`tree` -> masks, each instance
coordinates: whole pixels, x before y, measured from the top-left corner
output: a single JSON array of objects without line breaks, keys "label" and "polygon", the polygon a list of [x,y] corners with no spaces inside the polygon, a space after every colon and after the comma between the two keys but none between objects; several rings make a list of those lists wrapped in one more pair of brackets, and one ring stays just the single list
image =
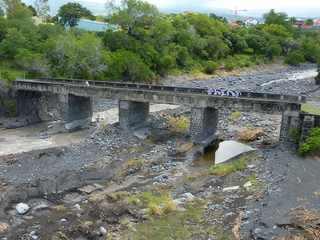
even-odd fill
[{"label": "tree", "polygon": [[110,67],[108,69],[108,74],[112,79],[135,82],[143,82],[150,81],[154,76],[150,69],[143,61],[138,55],[130,51],[120,50],[111,55]]},{"label": "tree", "polygon": [[34,4],[36,9],[37,14],[42,20],[43,21],[47,21],[48,17],[49,19],[50,13],[49,15],[50,9],[48,0],[35,0]]},{"label": "tree", "polygon": [[32,17],[32,11],[24,4],[19,0],[3,0],[2,3],[6,13],[7,19],[19,20],[23,19],[27,19]]},{"label": "tree", "polygon": [[72,31],[59,36],[54,36],[50,39],[46,48],[46,55],[50,65],[51,65],[51,70],[53,75],[71,78],[98,79],[102,79],[107,68],[105,57],[107,53],[104,49],[100,38],[96,37],[96,35],[91,33],[87,33],[76,36]]},{"label": "tree", "polygon": [[38,15],[36,9],[31,5],[27,6],[27,8],[31,11],[32,15],[33,16],[37,16]]},{"label": "tree", "polygon": [[27,47],[28,43],[22,32],[18,30],[15,28],[11,28],[9,29],[8,29],[7,33],[4,39],[0,44],[0,56],[10,59],[14,58],[20,49],[25,48]]},{"label": "tree", "polygon": [[107,4],[107,8],[110,13],[110,17],[109,21],[114,24],[118,25],[130,35],[133,36],[139,36],[139,28],[149,28],[154,22],[159,15],[160,15],[158,9],[153,5],[143,1],[139,0],[123,0],[118,5],[116,0],[110,0]]},{"label": "tree", "polygon": [[309,26],[313,26],[314,22],[313,24],[313,19],[307,19],[305,22],[305,24]]},{"label": "tree", "polygon": [[285,13],[279,12],[281,13],[276,13],[274,9],[273,9],[268,13],[264,14],[265,25],[266,24],[275,24],[279,25],[288,26],[288,15]]},{"label": "tree", "polygon": [[290,65],[297,65],[301,63],[305,62],[305,58],[302,52],[297,50],[293,50],[295,51],[291,51],[287,56],[285,60],[286,63]]},{"label": "tree", "polygon": [[90,10],[89,10],[78,3],[68,3],[62,6],[61,6],[58,12],[59,22],[64,26],[74,27],[77,26],[80,19],[81,18],[92,18],[93,16]]}]

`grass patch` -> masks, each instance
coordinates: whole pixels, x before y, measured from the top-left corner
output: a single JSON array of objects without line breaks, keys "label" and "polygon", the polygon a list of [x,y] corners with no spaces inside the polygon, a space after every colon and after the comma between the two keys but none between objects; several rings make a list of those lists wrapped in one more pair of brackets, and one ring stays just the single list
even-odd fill
[{"label": "grass patch", "polygon": [[311,103],[306,103],[302,105],[302,109],[301,109],[302,111],[307,113],[312,114],[320,115],[320,107],[316,106]]},{"label": "grass patch", "polygon": [[251,186],[249,187],[247,187],[247,191],[254,192],[261,190],[264,186],[264,183],[263,183],[259,181],[258,180],[255,174],[254,174],[250,176],[246,178],[246,179],[244,183],[250,182],[251,184]]},{"label": "grass patch", "polygon": [[209,174],[212,175],[221,176],[225,176],[238,171],[242,171],[246,168],[249,161],[249,157],[247,156],[243,156],[238,159],[233,161],[229,163],[225,163],[211,166],[209,169]]},{"label": "grass patch", "polygon": [[146,240],[164,240],[173,239],[177,240],[194,239],[214,239],[225,240],[230,239],[225,236],[217,229],[210,224],[206,223],[204,216],[205,206],[205,202],[201,201],[196,201],[188,204],[185,211],[171,213],[161,217],[152,217],[149,221],[142,223],[137,224],[135,227],[135,231],[130,231],[124,235],[121,239]]},{"label": "grass patch", "polygon": [[175,211],[176,209],[176,204],[174,203],[172,198],[170,194],[166,192],[144,192],[142,193],[141,193],[130,196],[127,197],[126,202],[129,204],[135,205],[143,208],[147,208],[148,212],[150,216],[161,216]]},{"label": "grass patch", "polygon": [[125,167],[127,170],[131,169],[138,170],[142,169],[143,165],[144,165],[145,161],[144,159],[131,159],[127,161],[125,165]]},{"label": "grass patch", "polygon": [[238,121],[241,117],[241,112],[237,111],[236,112],[232,112],[229,117],[229,120],[233,122],[234,122]]},{"label": "grass patch", "polygon": [[180,133],[184,133],[188,132],[190,125],[190,119],[186,117],[182,116],[178,116],[180,117],[171,117],[168,119],[168,123],[169,127],[170,128],[172,132]]}]

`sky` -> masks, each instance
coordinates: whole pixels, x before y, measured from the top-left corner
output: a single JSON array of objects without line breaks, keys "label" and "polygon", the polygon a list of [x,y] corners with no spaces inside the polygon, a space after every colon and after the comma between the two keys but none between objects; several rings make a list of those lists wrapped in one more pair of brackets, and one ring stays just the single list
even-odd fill
[{"label": "sky", "polygon": [[[209,12],[214,9],[223,9],[225,13],[233,14],[232,13],[235,9],[244,10],[249,10],[246,12],[239,12],[239,14],[261,16],[265,12],[271,9],[275,9],[279,11],[286,11],[290,16],[311,17],[320,17],[320,0],[145,0],[157,6],[161,10],[168,12],[189,11],[198,11]],[[72,2],[77,1],[83,4],[98,15],[105,11],[105,4],[108,0],[49,0],[51,7],[54,11],[67,2]],[[34,0],[22,0],[29,4],[33,4]]]},{"label": "sky", "polygon": [[[294,8],[320,8],[320,0],[303,0],[305,1],[299,0],[181,0],[177,1],[171,0],[146,0],[149,2],[156,5],[160,8],[185,7],[197,5],[201,5],[205,6],[209,8],[225,8],[229,9],[240,8],[251,10],[277,8],[277,9]],[[85,0],[88,2],[105,3],[105,0]]]}]

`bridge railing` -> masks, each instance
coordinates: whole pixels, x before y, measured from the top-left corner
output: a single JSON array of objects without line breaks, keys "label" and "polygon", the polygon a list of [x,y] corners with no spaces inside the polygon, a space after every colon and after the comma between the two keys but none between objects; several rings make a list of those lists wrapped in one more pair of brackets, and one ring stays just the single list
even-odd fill
[{"label": "bridge railing", "polygon": [[[119,82],[101,81],[87,80],[75,79],[53,78],[41,78],[39,79],[33,79],[27,80],[21,79],[16,81],[34,81],[55,83],[59,83],[85,86],[89,85],[90,86],[103,87],[126,88],[141,90],[164,91],[182,93],[186,93],[201,94],[210,95],[208,89],[209,88],[200,88],[180,87],[161,85],[139,84],[133,83]],[[243,98],[265,99],[270,100],[281,101],[294,102],[292,103],[301,102],[305,102],[307,97],[303,96],[287,95],[269,93],[253,92],[243,91],[239,91],[238,97]],[[229,97],[224,95],[220,95],[223,97]]]}]

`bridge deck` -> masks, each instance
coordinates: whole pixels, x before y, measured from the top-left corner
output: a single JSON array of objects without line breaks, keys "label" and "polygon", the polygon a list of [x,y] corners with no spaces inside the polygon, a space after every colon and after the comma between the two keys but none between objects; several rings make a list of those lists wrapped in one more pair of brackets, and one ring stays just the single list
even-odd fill
[{"label": "bridge deck", "polygon": [[[303,103],[306,101],[306,97],[302,96],[287,95],[267,93],[253,92],[239,91],[237,96],[229,96],[223,93],[219,95],[215,94],[210,94],[210,90],[207,88],[198,88],[180,87],[161,85],[140,84],[132,83],[115,82],[105,81],[100,81],[68,79],[56,79],[43,78],[39,79],[20,79],[16,80],[14,86],[19,89],[18,83],[32,83],[37,84],[69,86],[89,88],[111,88],[144,91],[148,92],[152,91],[161,92],[182,93],[191,94],[210,96],[217,98],[237,98],[247,100],[253,100],[269,102],[299,103]],[[89,86],[86,84],[89,83]]]}]

